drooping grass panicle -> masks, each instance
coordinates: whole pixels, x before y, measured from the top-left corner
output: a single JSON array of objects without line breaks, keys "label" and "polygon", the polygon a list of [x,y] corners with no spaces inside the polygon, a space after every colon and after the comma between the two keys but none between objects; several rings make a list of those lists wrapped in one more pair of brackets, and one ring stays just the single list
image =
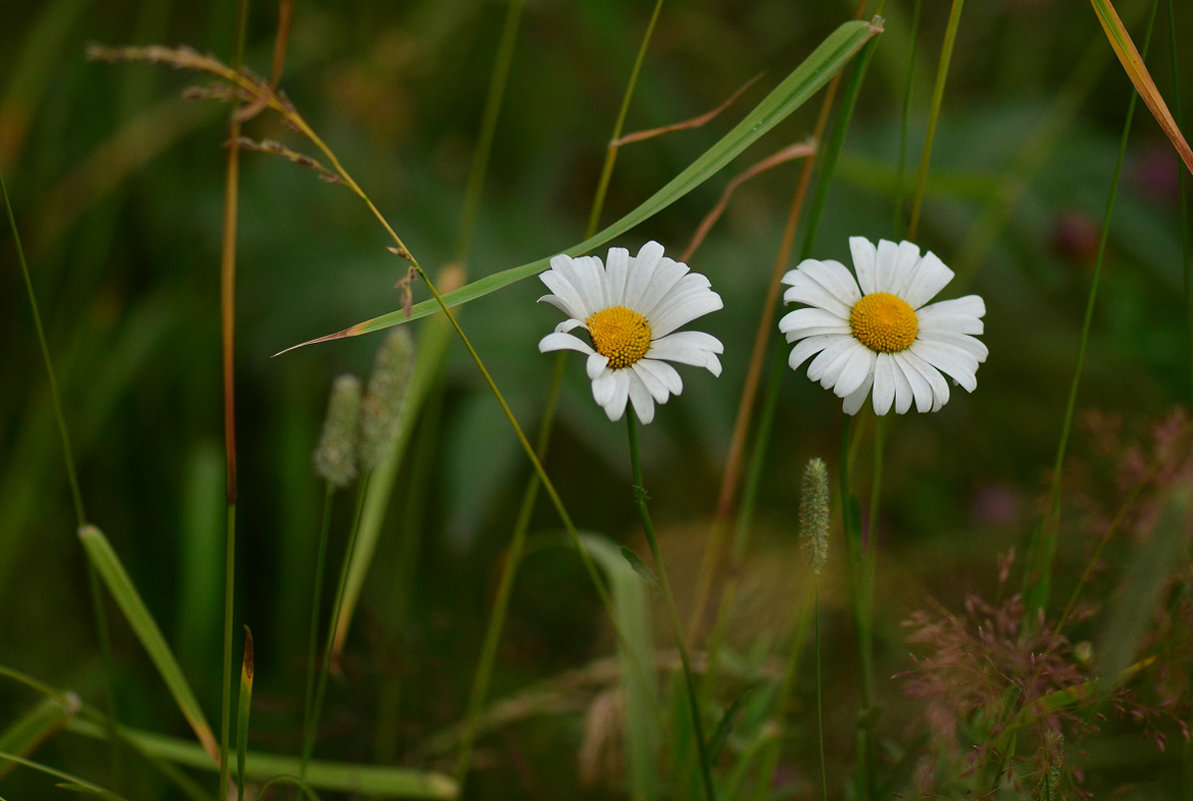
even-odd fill
[{"label": "drooping grass panicle", "polygon": [[367,388],[360,404],[360,429],[359,452],[361,466],[366,470],[372,470],[388,458],[398,431],[398,423],[412,372],[414,353],[414,342],[408,330],[396,327],[388,336],[376,355],[373,370],[368,380]]},{"label": "drooping grass panicle", "polygon": [[828,471],[824,461],[819,458],[813,458],[806,464],[802,479],[799,512],[799,530],[800,542],[814,574],[819,575],[827,559],[830,519],[830,503]]},{"label": "drooping grass panicle", "polygon": [[357,477],[357,447],[359,439],[361,410],[361,382],[355,375],[345,374],[337,377],[333,382],[320,440],[314,452],[312,460],[315,473],[335,488],[344,488]]}]

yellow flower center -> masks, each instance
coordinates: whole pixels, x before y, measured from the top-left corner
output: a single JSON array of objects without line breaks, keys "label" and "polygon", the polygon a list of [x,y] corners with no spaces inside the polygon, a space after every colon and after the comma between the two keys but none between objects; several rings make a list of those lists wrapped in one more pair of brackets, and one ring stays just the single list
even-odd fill
[{"label": "yellow flower center", "polygon": [[863,296],[852,308],[850,315],[850,326],[854,338],[873,351],[891,353],[905,350],[914,342],[918,332],[918,320],[914,311],[906,301],[894,294],[878,292]]},{"label": "yellow flower center", "polygon": [[590,337],[597,352],[609,359],[609,367],[614,369],[627,367],[644,357],[650,347],[651,339],[651,329],[645,318],[636,312],[622,306],[615,306],[595,313],[585,321]]}]

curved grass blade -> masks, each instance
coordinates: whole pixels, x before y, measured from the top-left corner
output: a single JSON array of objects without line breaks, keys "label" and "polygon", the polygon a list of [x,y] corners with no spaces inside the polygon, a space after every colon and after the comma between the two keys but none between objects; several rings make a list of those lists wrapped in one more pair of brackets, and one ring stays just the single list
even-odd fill
[{"label": "curved grass blade", "polygon": [[[309,787],[367,796],[431,799],[449,801],[457,797],[456,782],[444,774],[408,768],[313,760],[308,764],[305,782]],[[214,772],[217,766],[206,757],[202,748],[187,740],[130,728],[120,728],[121,736],[136,748],[147,755],[181,765]],[[299,769],[300,757],[268,754],[248,751],[244,777],[246,781],[261,781],[281,776],[296,777]],[[67,724],[70,731],[93,738],[103,739],[107,736],[104,727],[90,721],[76,719]]]},{"label": "curved grass blade", "polygon": [[[71,692],[60,696],[51,696],[43,698],[34,708],[7,727],[0,735],[0,752],[26,757],[30,754],[42,743],[60,729],[77,714],[81,706],[81,700]],[[16,766],[14,762],[0,763],[0,779]]]},{"label": "curved grass blade", "polygon": [[1095,12],[1111,46],[1135,88],[1191,173],[1193,173],[1193,152],[1181,132],[1151,76],[1143,60],[1110,0],[1090,0]]},{"label": "curved grass blade", "polygon": [[[673,179],[635,209],[593,236],[563,251],[569,255],[579,255],[595,248],[630,230],[698,187],[793,112],[842,69],[864,43],[883,30],[878,22],[854,21],[844,23],[832,33],[785,79],[728,133]],[[442,296],[446,306],[453,307],[475,300],[540,272],[548,266],[550,258],[542,258],[477,280]],[[278,355],[307,345],[370,333],[430,315],[441,308],[436,300],[428,300],[414,305],[409,315],[401,309],[356,324],[338,332],[304,342],[281,351]]]},{"label": "curved grass blade", "polygon": [[72,775],[37,762],[32,761],[10,753],[0,752],[0,760],[13,763],[35,770],[62,780],[58,787],[96,795],[108,801],[128,801],[124,797]]},{"label": "curved grass blade", "polygon": [[219,748],[212,731],[192,690],[159,628],[140,596],[118,557],[101,531],[93,525],[85,525],[79,529],[79,538],[89,558],[159,672],[202,746],[215,763],[219,763]]}]

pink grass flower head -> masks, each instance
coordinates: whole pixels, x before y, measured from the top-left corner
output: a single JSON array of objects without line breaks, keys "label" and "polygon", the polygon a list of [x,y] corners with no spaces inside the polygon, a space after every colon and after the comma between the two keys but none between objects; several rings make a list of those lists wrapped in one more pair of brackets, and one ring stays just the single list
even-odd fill
[{"label": "pink grass flower head", "polygon": [[856,415],[873,389],[873,409],[879,415],[908,412],[914,403],[918,412],[938,411],[951,395],[945,374],[970,393],[976,388],[976,370],[987,357],[987,347],[973,336],[983,333],[984,300],[978,295],[928,303],[955,275],[932,251],[923,254],[914,243],[880,240],[876,246],[864,237],[851,237],[849,242],[857,278],[840,261],[807,259],[783,276],[785,302],[806,304],[781,318],[779,328],[793,346],[788,363],[793,370],[815,355],[806,374],[842,399],[844,412]]}]

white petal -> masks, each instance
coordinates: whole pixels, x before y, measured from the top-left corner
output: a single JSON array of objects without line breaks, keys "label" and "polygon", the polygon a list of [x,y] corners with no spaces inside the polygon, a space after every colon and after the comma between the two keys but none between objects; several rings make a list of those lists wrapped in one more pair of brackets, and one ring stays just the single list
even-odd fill
[{"label": "white petal", "polygon": [[599,258],[592,256],[584,256],[572,260],[573,280],[580,292],[583,300],[596,312],[609,307],[608,299],[604,284],[604,270]]},{"label": "white petal", "polygon": [[782,280],[787,285],[798,286],[798,275],[802,273],[810,280],[821,286],[844,304],[851,307],[862,296],[857,283],[850,271],[842,264],[834,260],[822,260],[807,259],[800,263],[795,270],[787,272]]},{"label": "white petal", "polygon": [[629,260],[625,292],[623,297],[624,305],[628,308],[636,310],[640,309],[642,295],[653,280],[655,272],[663,257],[663,247],[657,242],[651,241],[644,244],[637,255]]},{"label": "white petal", "polygon": [[567,333],[579,328],[583,328],[587,332],[587,326],[583,321],[575,318],[568,318],[556,325],[554,331],[558,333]]},{"label": "white petal", "polygon": [[[620,419],[624,413],[629,393],[629,371],[623,370],[613,370],[608,375],[607,389],[602,391],[603,400],[597,396],[597,382],[593,383],[594,398],[604,409],[609,420],[616,421]],[[606,379],[602,375],[602,380]]]},{"label": "white petal", "polygon": [[903,351],[899,354],[907,365],[918,372],[922,379],[928,383],[933,396],[933,401],[930,411],[934,412],[943,407],[950,397],[950,392],[948,383],[938,369],[918,356],[913,349]]},{"label": "white petal", "polygon": [[875,287],[874,291],[881,292],[894,293],[893,285],[895,280],[898,263],[898,245],[890,240],[880,239],[876,249]]},{"label": "white petal", "polygon": [[623,370],[628,379],[628,388],[629,398],[632,403],[635,415],[642,424],[648,424],[653,420],[654,412],[654,406],[651,394],[637,373],[632,370]]},{"label": "white petal", "polygon": [[799,303],[822,308],[842,317],[847,318],[852,307],[823,286],[801,271],[793,271],[787,274],[793,279],[787,282],[791,286],[783,293],[783,300],[787,303]]},{"label": "white petal", "polygon": [[[907,300],[906,293],[915,279],[920,262],[920,248],[910,241],[902,241],[897,245],[891,275],[888,281],[888,287],[887,291]],[[910,304],[915,308],[916,304]]]},{"label": "white petal", "polygon": [[595,381],[606,371],[609,360],[606,356],[591,350],[586,363],[586,371],[589,379]]},{"label": "white petal", "polygon": [[724,348],[721,342],[707,333],[695,331],[682,331],[673,333],[652,343],[647,355],[653,359],[665,359],[672,362],[706,368],[715,376],[720,376],[721,366],[716,354],[722,353]]},{"label": "white petal", "polygon": [[876,359],[876,354],[867,348],[860,346],[850,352],[848,359],[841,368],[840,374],[834,383],[833,390],[838,397],[844,398],[849,396],[865,383],[868,379],[872,381]]},{"label": "white petal", "polygon": [[846,414],[853,415],[857,413],[864,404],[866,398],[871,388],[873,377],[868,375],[862,385],[850,395],[844,398],[843,405],[843,410]]},{"label": "white petal", "polygon": [[[649,373],[653,380],[658,382],[666,392],[672,395],[679,395],[682,391],[682,380],[679,372],[667,362],[651,358],[644,358],[632,365],[640,374]],[[650,382],[644,378],[644,382],[651,388]],[[665,394],[659,403],[666,399]]]},{"label": "white petal", "polygon": [[566,333],[554,332],[543,337],[540,341],[538,346],[540,351],[544,353],[551,351],[564,350],[572,350],[587,354],[594,354],[590,345],[577,337]]},{"label": "white petal", "polygon": [[[895,381],[894,407],[897,414],[903,415],[909,411],[915,397],[915,391],[911,384],[911,380],[905,371],[901,363],[895,358],[895,354],[889,354],[892,365],[892,371]],[[929,407],[931,399],[930,390],[927,394]]]},{"label": "white petal", "polygon": [[924,306],[916,310],[917,316],[922,320],[926,317],[932,318],[939,317],[963,317],[982,318],[986,312],[985,302],[979,295],[970,295],[959,298],[941,301]]},{"label": "white petal", "polygon": [[[921,413],[932,411],[934,397],[931,384],[920,373],[914,366],[908,363],[906,351],[892,354],[897,375],[901,375],[907,384],[907,391],[913,396],[917,410]],[[901,414],[906,412],[910,407],[910,397],[907,407],[897,411]],[[898,389],[896,395],[896,403],[899,403]]]},{"label": "white petal", "polygon": [[597,310],[587,304],[577,287],[567,276],[571,273],[553,269],[540,274],[540,280],[552,291],[552,295],[543,296],[538,300],[550,302],[569,316],[585,319]]},{"label": "white petal", "polygon": [[988,349],[985,344],[971,336],[949,330],[928,330],[919,332],[918,340],[927,342],[943,344],[958,349],[966,354],[977,363],[981,363],[985,361],[988,355]]},{"label": "white petal", "polygon": [[791,369],[797,370],[804,361],[839,339],[851,339],[850,337],[837,334],[829,334],[809,337],[801,340],[793,347],[788,358],[788,363]]},{"label": "white petal", "polygon": [[621,248],[610,248],[606,258],[606,281],[609,306],[625,305],[625,293],[628,276],[629,262],[628,250]]},{"label": "white petal", "polygon": [[950,282],[954,276],[954,272],[949,268],[930,250],[919,261],[909,281],[901,291],[900,296],[916,309],[928,302]]},{"label": "white petal", "polygon": [[942,343],[917,340],[909,350],[942,372],[948,375],[967,391],[972,392],[976,387],[976,363],[969,354],[955,347]]},{"label": "white petal", "polygon": [[612,400],[617,388],[618,382],[616,371],[609,370],[592,381],[592,389],[594,400],[603,407],[607,405]]},{"label": "white petal", "polygon": [[887,414],[894,401],[896,387],[895,370],[893,362],[888,353],[878,353],[876,357],[873,379],[873,407],[876,414],[880,416]]},{"label": "white petal", "polygon": [[[647,364],[647,360],[640,359],[629,367],[636,377],[645,387],[653,399],[659,403],[664,403],[670,394],[660,379],[656,377],[652,370]],[[664,362],[651,360],[653,364],[664,364]]]},{"label": "white petal", "polygon": [[663,256],[659,261],[650,282],[644,289],[640,297],[632,308],[645,317],[649,318],[651,313],[661,300],[669,294],[682,277],[688,273],[689,269],[686,265]]},{"label": "white petal", "polygon": [[864,237],[850,237],[849,241],[854,269],[857,275],[857,280],[863,294],[868,294],[877,291],[876,286],[876,249],[874,244]]},{"label": "white petal", "polygon": [[680,297],[673,301],[669,299],[660,304],[648,320],[651,327],[652,337],[657,338],[663,337],[689,322],[704,315],[723,308],[723,301],[718,294],[708,289],[702,289],[685,297]]},{"label": "white petal", "polygon": [[813,381],[820,381],[831,373],[832,379],[822,384],[827,388],[831,387],[835,380],[840,364],[835,371],[833,367],[839,360],[842,366],[845,362],[843,361],[854,348],[862,348],[862,346],[850,337],[842,337],[824,348],[821,352],[810,364],[807,371],[808,378]]},{"label": "white petal", "polygon": [[822,328],[847,334],[850,330],[848,320],[840,317],[827,310],[813,307],[795,309],[783,316],[779,322],[779,330],[784,333],[795,333],[801,336],[808,335],[801,333],[804,329]]}]

